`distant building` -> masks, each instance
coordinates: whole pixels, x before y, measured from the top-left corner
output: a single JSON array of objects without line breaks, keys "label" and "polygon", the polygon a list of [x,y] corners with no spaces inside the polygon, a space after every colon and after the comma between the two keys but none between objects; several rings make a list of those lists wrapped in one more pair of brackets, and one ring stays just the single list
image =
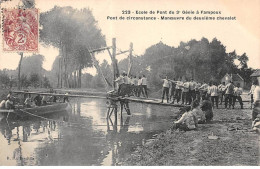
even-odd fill
[{"label": "distant building", "polygon": [[253,77],[260,77],[260,69],[258,69],[250,76]]},{"label": "distant building", "polygon": [[243,78],[238,74],[227,74],[221,79],[221,83],[224,82],[226,83],[224,84],[228,84],[231,80],[233,82],[236,87],[238,83],[240,83],[240,87],[244,88],[245,83]]},{"label": "distant building", "polygon": [[258,69],[249,77],[252,77],[252,81],[258,79],[259,83],[260,81],[260,69]]}]

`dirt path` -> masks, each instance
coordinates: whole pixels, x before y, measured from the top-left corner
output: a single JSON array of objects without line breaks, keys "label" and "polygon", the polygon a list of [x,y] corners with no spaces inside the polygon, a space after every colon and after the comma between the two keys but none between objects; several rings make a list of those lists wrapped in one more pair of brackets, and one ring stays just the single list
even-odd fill
[{"label": "dirt path", "polygon": [[[192,165],[207,166],[211,165],[218,166],[226,165],[230,166],[239,165],[252,165],[254,166],[259,165],[260,158],[259,157],[260,151],[259,153],[260,137],[256,133],[251,130],[251,122],[250,118],[251,110],[248,109],[244,110],[239,109],[231,110],[219,109],[214,111],[214,121],[210,124],[203,124],[199,125],[199,129],[196,131],[191,131],[187,132],[177,131],[172,132],[169,130],[163,133],[159,134],[155,140],[141,147],[137,147],[136,151],[127,159],[123,165]],[[219,139],[210,139],[207,137],[212,135],[217,136]]]}]

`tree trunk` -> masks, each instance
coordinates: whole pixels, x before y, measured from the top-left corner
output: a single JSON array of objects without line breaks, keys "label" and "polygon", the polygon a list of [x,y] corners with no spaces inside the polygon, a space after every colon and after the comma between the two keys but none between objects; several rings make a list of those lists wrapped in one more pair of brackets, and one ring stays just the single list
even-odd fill
[{"label": "tree trunk", "polygon": [[57,79],[58,83],[57,81],[57,88],[59,88],[60,76],[58,71]]},{"label": "tree trunk", "polygon": [[82,69],[80,65],[79,72],[78,83],[78,85],[79,83],[78,88],[81,88],[81,83]]},{"label": "tree trunk", "polygon": [[74,71],[74,88],[78,87],[77,86],[77,80],[76,75],[76,71]]},{"label": "tree trunk", "polygon": [[22,61],[23,57],[23,52],[21,52],[20,55],[21,55],[18,68],[18,90],[22,89],[21,88],[20,78],[21,66]]},{"label": "tree trunk", "polygon": [[62,71],[63,65],[62,67],[63,61],[62,63],[63,59],[61,56],[60,61],[60,88],[64,87],[63,86],[63,69]]}]

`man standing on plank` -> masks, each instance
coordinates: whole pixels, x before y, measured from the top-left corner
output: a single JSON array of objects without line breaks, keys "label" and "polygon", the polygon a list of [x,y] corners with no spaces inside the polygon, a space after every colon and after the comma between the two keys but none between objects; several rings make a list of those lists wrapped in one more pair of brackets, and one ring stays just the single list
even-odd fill
[{"label": "man standing on plank", "polygon": [[199,88],[201,87],[201,83],[197,83],[195,88],[196,100],[200,101],[201,99],[200,91]]},{"label": "man standing on plank", "polygon": [[222,104],[225,93],[225,89],[226,85],[225,87],[225,82],[221,82],[223,83],[218,86],[219,94],[220,102],[220,106]]},{"label": "man standing on plank", "polygon": [[146,99],[147,97],[148,99],[147,85],[147,79],[145,75],[143,75],[142,80],[142,87],[144,91]]},{"label": "man standing on plank", "polygon": [[189,95],[188,91],[189,93],[189,82],[185,81],[187,80],[185,78],[182,88],[182,104],[184,104],[184,101],[187,106],[189,99],[188,93]]},{"label": "man standing on plank", "polygon": [[182,91],[183,82],[179,79],[180,80],[176,82],[175,94],[175,98],[177,102],[178,104],[181,99]]},{"label": "man standing on plank", "polygon": [[189,89],[190,89],[189,93],[190,91],[189,104],[192,104],[190,103],[196,99],[195,87],[196,89],[196,82],[192,80],[194,79],[192,77],[191,80],[189,83]]},{"label": "man standing on plank", "polygon": [[139,76],[138,83],[138,96],[139,98],[142,92],[142,94],[144,98],[144,93],[142,85],[142,80],[141,76]]},{"label": "man standing on plank", "polygon": [[163,78],[163,88],[162,95],[162,99],[161,103],[163,103],[164,97],[166,94],[167,104],[169,101],[169,96],[168,98],[169,93],[170,81],[169,82],[167,75],[164,80]]},{"label": "man standing on plank", "polygon": [[119,74],[116,75],[117,79],[115,81],[117,84],[117,90],[119,95],[121,92],[122,84],[124,84],[124,80],[123,73],[120,77]]},{"label": "man standing on plank", "polygon": [[170,96],[170,100],[172,100],[172,102],[170,103],[174,104],[175,99],[176,85],[175,79],[174,78],[172,82],[171,80],[171,85]]}]

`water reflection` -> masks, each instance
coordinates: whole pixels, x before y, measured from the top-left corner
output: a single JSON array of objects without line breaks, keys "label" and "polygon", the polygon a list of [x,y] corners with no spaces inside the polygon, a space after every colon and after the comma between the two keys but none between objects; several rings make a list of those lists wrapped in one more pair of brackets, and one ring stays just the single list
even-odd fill
[{"label": "water reflection", "polygon": [[155,106],[130,103],[132,116],[128,116],[124,110],[120,115],[120,108],[116,117],[113,113],[111,118],[106,118],[107,109],[105,105],[105,100],[81,99],[76,99],[71,102],[72,112],[63,112],[44,116],[49,120],[38,118],[31,118],[25,121],[13,121],[2,119],[0,123],[0,165],[90,165],[120,165],[123,160],[134,151],[137,146],[142,144],[146,140],[152,138],[152,136],[169,127],[171,120],[172,111],[168,108]]}]

